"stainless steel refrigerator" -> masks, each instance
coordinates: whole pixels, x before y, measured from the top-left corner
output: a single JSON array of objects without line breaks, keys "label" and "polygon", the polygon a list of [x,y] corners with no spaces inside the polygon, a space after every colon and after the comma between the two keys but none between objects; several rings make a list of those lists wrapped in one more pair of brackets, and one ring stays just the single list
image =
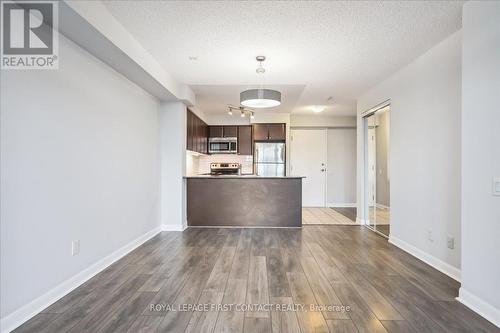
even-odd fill
[{"label": "stainless steel refrigerator", "polygon": [[256,142],[254,145],[254,171],[257,176],[268,176],[272,177],[277,176],[285,176],[285,143],[267,142]]}]

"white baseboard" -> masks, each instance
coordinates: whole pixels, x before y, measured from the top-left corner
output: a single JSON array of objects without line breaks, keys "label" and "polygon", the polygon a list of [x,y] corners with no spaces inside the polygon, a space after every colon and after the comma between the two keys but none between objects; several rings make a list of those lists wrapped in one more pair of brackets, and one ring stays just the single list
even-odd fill
[{"label": "white baseboard", "polygon": [[492,305],[488,303],[483,300],[462,287],[460,287],[459,292],[459,296],[455,299],[460,302],[466,306],[470,309],[478,314],[495,325],[500,328],[500,309],[496,308]]},{"label": "white baseboard", "polygon": [[163,224],[161,230],[164,231],[183,231],[188,228],[186,227],[188,226],[180,225],[175,225],[167,224]]},{"label": "white baseboard", "polygon": [[357,207],[357,204],[355,203],[328,203],[327,206],[329,207],[348,208],[352,208]]},{"label": "white baseboard", "polygon": [[0,332],[5,333],[10,332],[30,319],[41,311],[55,302],[87,281],[112,264],[156,235],[161,231],[161,227],[157,227],[132,241],[75,275],[31,302],[16,310],[0,320]]},{"label": "white baseboard", "polygon": [[429,254],[406,242],[393,236],[389,236],[389,242],[394,245],[398,247],[408,253],[421,260],[438,270],[452,278],[460,282],[461,278],[461,270]]}]

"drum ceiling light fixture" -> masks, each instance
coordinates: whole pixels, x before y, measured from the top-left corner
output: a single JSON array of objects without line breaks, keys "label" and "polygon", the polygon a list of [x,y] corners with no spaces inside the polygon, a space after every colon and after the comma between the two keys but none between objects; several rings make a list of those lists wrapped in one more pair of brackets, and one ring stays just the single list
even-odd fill
[{"label": "drum ceiling light fixture", "polygon": [[[247,107],[256,108],[267,108],[279,106],[281,103],[281,92],[275,90],[263,88],[263,84],[261,82],[261,87],[256,89],[252,89],[246,90],[240,93],[240,104]],[[256,59],[260,65],[256,70],[257,74],[264,76],[265,70],[261,63],[266,60],[265,56],[257,56]]]}]

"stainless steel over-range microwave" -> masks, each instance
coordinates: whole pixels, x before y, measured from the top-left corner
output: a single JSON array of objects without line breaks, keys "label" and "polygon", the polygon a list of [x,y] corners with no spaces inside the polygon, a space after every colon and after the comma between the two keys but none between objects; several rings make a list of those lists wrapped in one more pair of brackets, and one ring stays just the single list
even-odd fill
[{"label": "stainless steel over-range microwave", "polygon": [[209,138],[209,142],[208,151],[210,154],[219,153],[236,154],[237,152],[237,138],[235,137],[228,137],[224,138]]}]

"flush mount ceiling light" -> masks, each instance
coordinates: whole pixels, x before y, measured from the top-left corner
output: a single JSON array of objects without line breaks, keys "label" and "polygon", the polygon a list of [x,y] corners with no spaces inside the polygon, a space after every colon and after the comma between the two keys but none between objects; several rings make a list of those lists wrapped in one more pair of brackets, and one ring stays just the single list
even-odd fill
[{"label": "flush mount ceiling light", "polygon": [[312,111],[315,113],[319,113],[324,111],[324,107],[320,106],[316,106],[318,105],[312,107]]},{"label": "flush mount ceiling light", "polygon": [[[267,89],[262,87],[257,89],[252,89],[246,90],[240,93],[240,104],[247,107],[256,108],[268,108],[278,106],[281,104],[281,92],[275,90]],[[257,74],[262,75],[265,73],[265,70],[261,63],[266,60],[265,56],[257,56],[256,59],[259,63],[259,65],[256,71]]]}]

